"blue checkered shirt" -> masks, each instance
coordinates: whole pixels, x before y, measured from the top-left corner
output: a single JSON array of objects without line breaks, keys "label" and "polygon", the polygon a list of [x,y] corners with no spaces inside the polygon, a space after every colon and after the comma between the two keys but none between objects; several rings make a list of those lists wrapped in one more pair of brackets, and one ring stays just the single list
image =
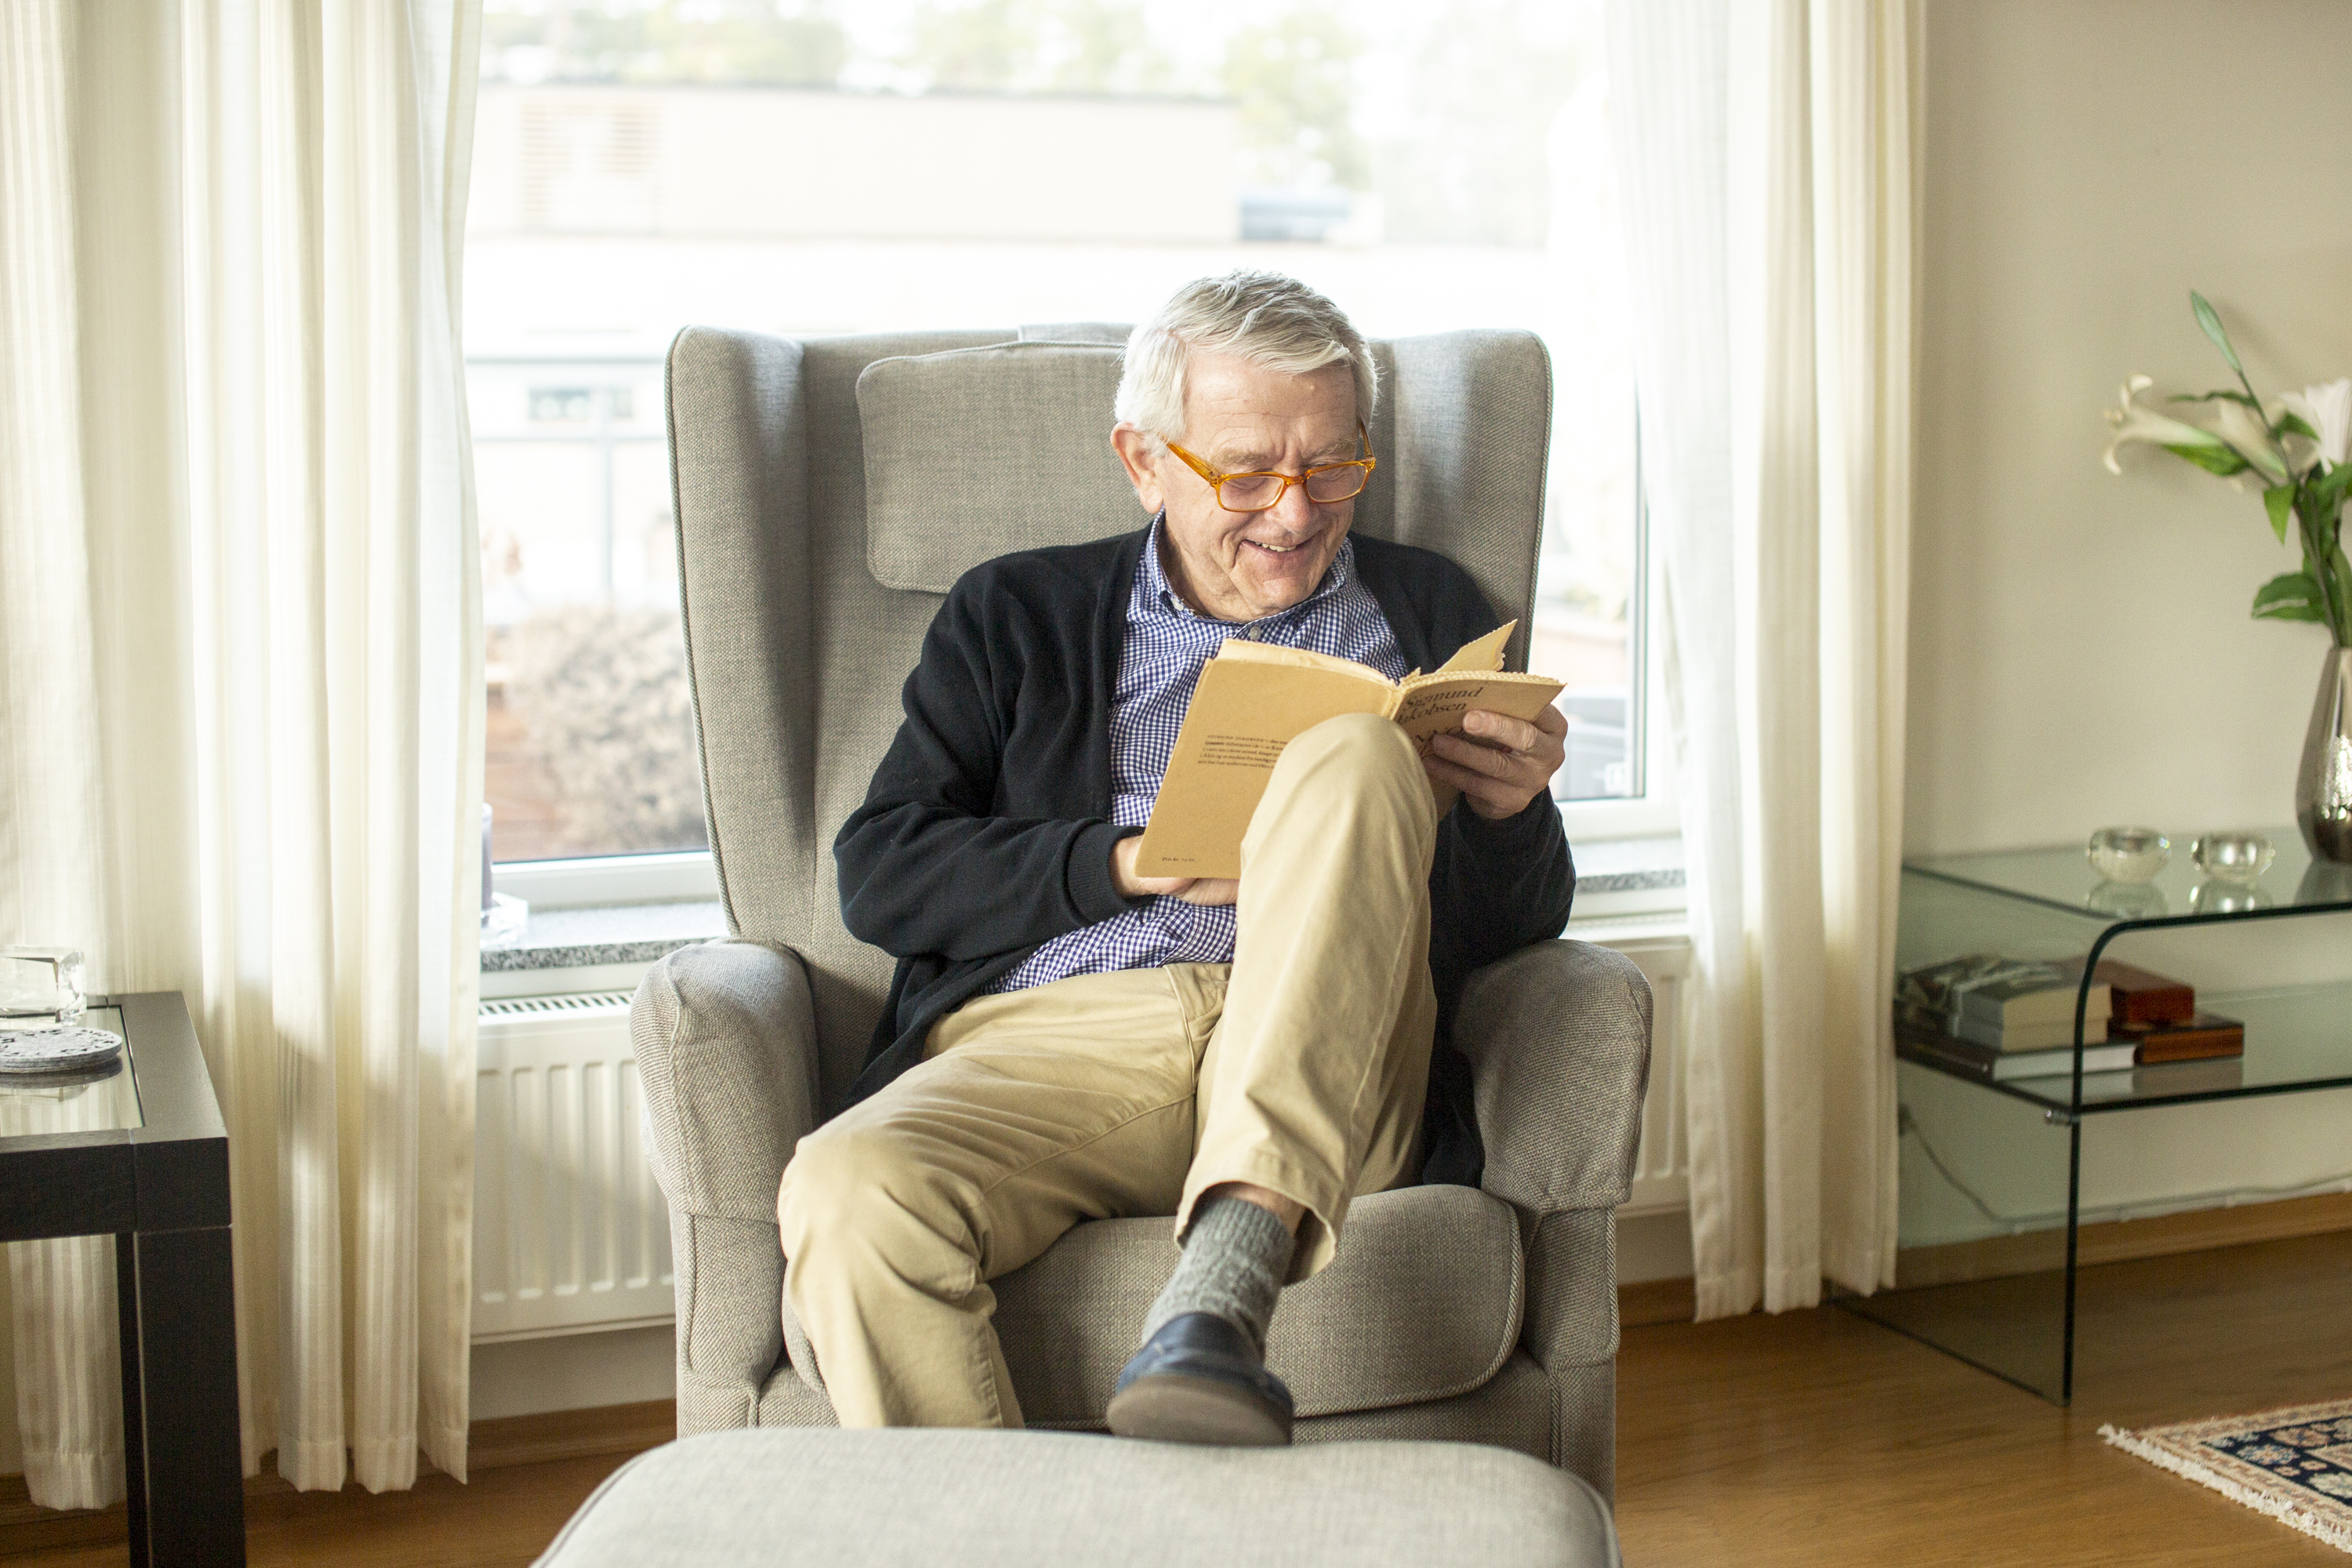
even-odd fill
[{"label": "blue checkered shirt", "polygon": [[[1345,541],[1314,595],[1289,609],[1244,625],[1197,616],[1170,586],[1160,560],[1163,521],[1155,519],[1135,575],[1111,719],[1114,823],[1139,826],[1147,823],[1201,669],[1225,639],[1235,637],[1356,660],[1395,680],[1406,674],[1406,663],[1379,604],[1355,575],[1353,541]],[[1143,905],[1046,942],[991,988],[999,994],[1034,987],[1071,976],[1184,963],[1231,963],[1237,928],[1234,906],[1196,907],[1173,897],[1154,896]]]}]

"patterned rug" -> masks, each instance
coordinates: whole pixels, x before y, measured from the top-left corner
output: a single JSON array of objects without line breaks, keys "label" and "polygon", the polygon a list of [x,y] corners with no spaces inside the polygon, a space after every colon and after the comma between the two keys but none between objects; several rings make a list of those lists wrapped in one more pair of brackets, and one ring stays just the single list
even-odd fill
[{"label": "patterned rug", "polygon": [[2099,1433],[2109,1444],[2197,1482],[2345,1552],[2352,1553],[2352,1399],[2129,1431],[2104,1425]]}]

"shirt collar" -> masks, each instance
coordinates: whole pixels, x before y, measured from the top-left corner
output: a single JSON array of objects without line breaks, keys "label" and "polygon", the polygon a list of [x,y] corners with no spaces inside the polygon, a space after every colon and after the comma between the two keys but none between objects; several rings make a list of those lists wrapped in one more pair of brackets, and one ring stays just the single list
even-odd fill
[{"label": "shirt collar", "polygon": [[1353,535],[1342,540],[1342,544],[1315,591],[1295,606],[1247,623],[1223,622],[1194,611],[1173,589],[1166,577],[1160,552],[1165,518],[1164,510],[1151,522],[1136,580],[1135,607],[1140,611],[1160,613],[1216,625],[1260,625],[1302,616],[1345,587],[1352,577]]}]

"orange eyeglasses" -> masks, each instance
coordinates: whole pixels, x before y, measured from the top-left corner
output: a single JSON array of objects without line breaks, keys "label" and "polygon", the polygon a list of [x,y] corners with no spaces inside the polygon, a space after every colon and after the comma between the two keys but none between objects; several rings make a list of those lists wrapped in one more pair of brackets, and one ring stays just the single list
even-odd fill
[{"label": "orange eyeglasses", "polygon": [[1303,486],[1309,500],[1325,505],[1352,499],[1362,491],[1378,462],[1371,450],[1367,429],[1360,420],[1358,429],[1365,456],[1349,461],[1315,467],[1295,476],[1268,471],[1226,474],[1214,470],[1191,452],[1171,441],[1168,447],[1213,489],[1223,510],[1244,513],[1268,510],[1278,505],[1291,485]]}]

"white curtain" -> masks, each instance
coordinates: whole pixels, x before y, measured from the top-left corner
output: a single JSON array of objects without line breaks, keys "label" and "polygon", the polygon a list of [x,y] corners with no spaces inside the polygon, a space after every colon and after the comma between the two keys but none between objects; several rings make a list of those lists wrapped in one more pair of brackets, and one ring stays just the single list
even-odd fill
[{"label": "white curtain", "polygon": [[1910,486],[1915,62],[1913,0],[1612,0],[1609,14],[1613,122],[1636,306],[1645,488],[1667,598],[1667,650],[1698,981],[1685,1074],[1698,1316],[1814,1305],[1824,1277],[1865,1292],[1892,1283],[1895,1232],[1895,1128],[1889,1016],[1900,847]]},{"label": "white curtain", "polygon": [[[269,1452],[298,1488],[409,1486],[424,1455],[465,1475],[482,699],[478,558],[459,342],[458,286],[479,0],[8,0],[0,23],[0,939],[72,942],[89,951],[97,987],[184,991],[230,1126],[243,1430],[248,1472]],[[95,1506],[121,1494],[110,1270],[61,1266],[103,1241],[13,1247],[14,1345],[29,1489],[50,1506]]]}]

